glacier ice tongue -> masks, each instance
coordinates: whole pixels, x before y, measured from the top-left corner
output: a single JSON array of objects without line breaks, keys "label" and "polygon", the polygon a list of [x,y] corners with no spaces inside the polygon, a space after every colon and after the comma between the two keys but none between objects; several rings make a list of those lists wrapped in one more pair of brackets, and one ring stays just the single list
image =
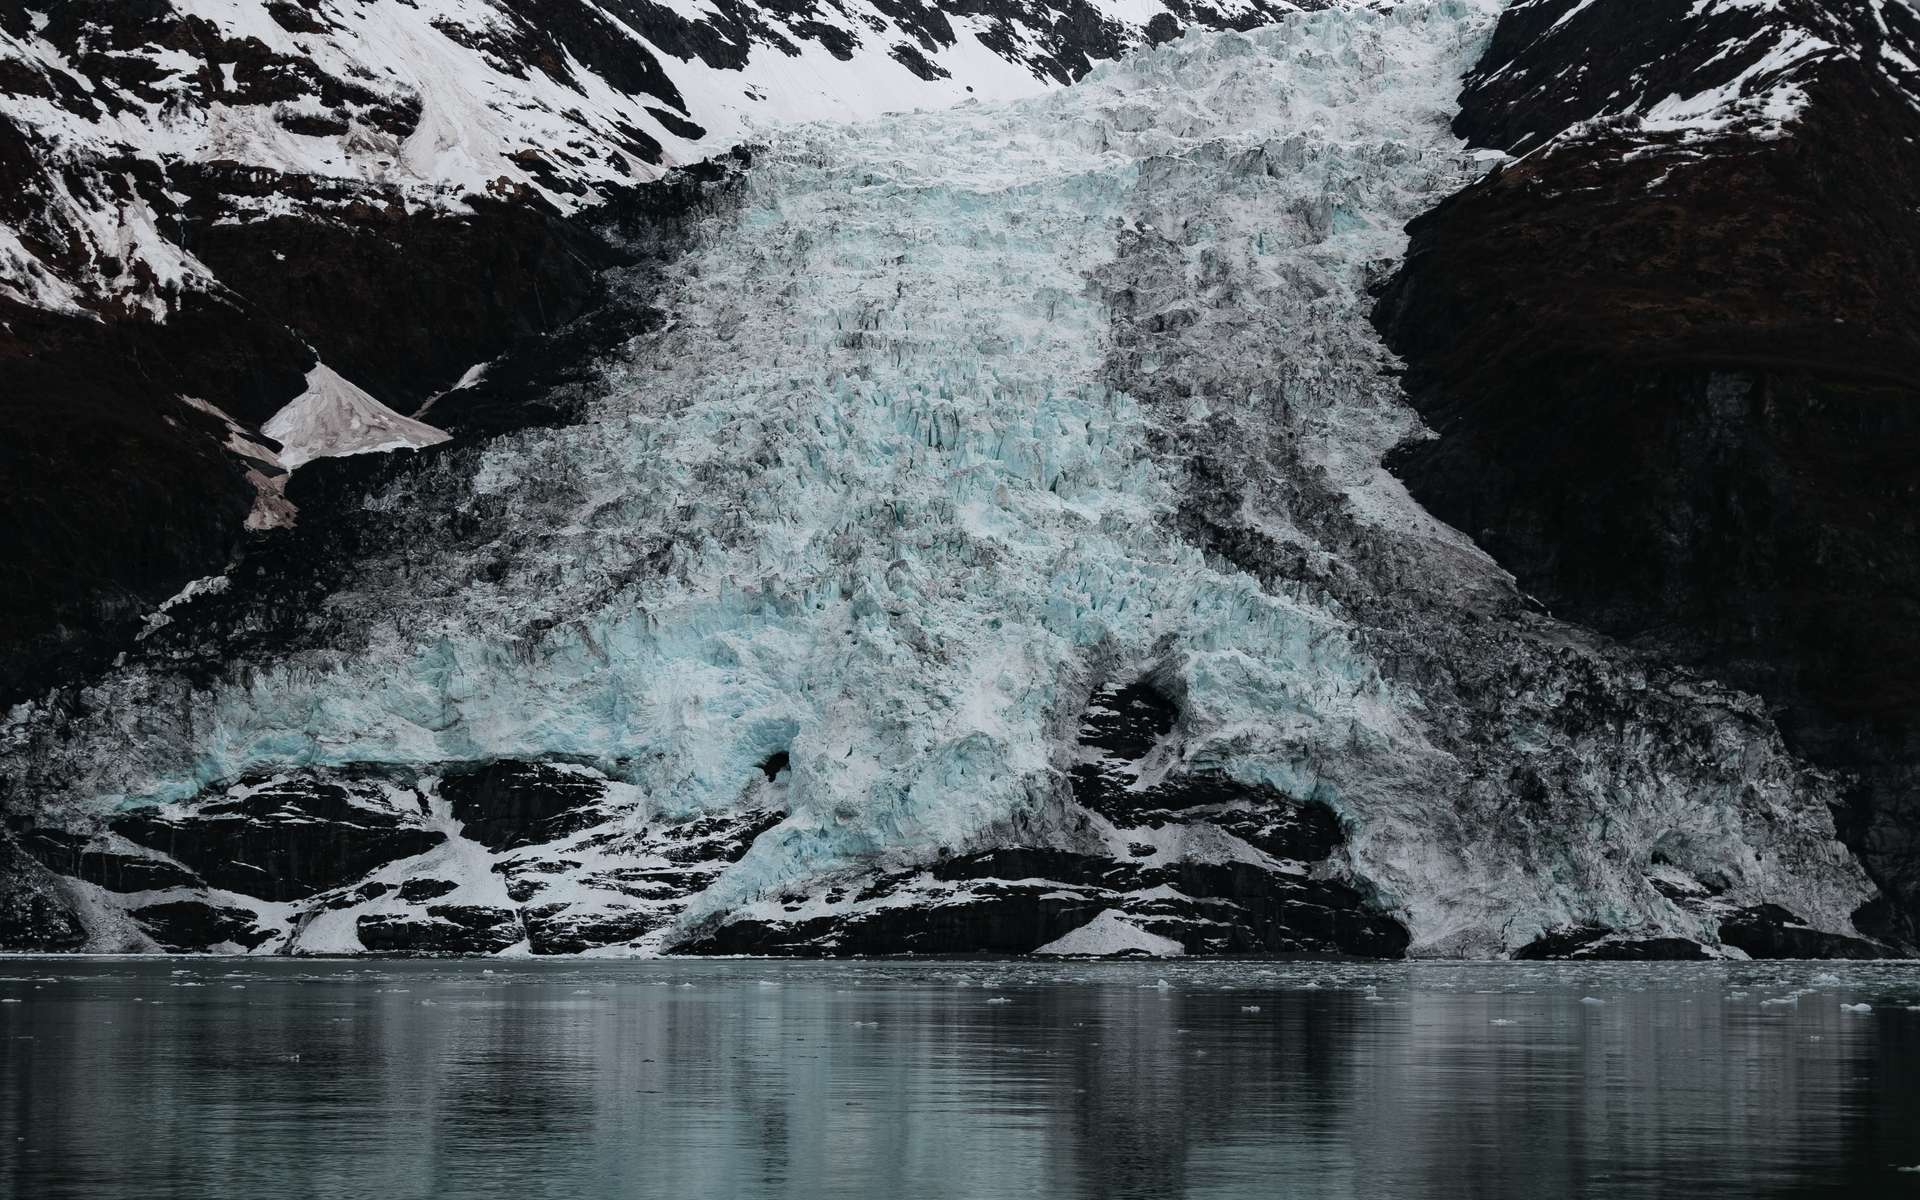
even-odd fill
[{"label": "glacier ice tongue", "polygon": [[[516,434],[393,483],[369,505],[398,515],[459,495],[460,532],[410,549],[405,590],[332,596],[365,630],[353,647],[304,649],[199,688],[158,670],[134,669],[98,685],[89,717],[49,734],[16,715],[13,736],[70,800],[97,808],[175,800],[257,768],[556,757],[596,764],[646,797],[634,820],[728,811],[772,754],[789,754],[788,819],[759,838],[680,918],[708,923],[797,882],[1018,837],[1065,842],[1088,835],[1063,780],[1082,705],[1097,687],[1154,671],[1182,701],[1182,762],[1334,806],[1354,841],[1339,864],[1412,925],[1416,951],[1493,953],[1556,924],[1593,919],[1711,936],[1646,879],[1657,856],[1731,893],[1788,896],[1803,918],[1839,927],[1870,889],[1833,837],[1819,782],[1801,774],[1742,698],[1648,672],[1571,632],[1513,616],[1511,583],[1464,538],[1427,517],[1379,465],[1387,448],[1421,430],[1392,387],[1365,312],[1370,265],[1401,253],[1403,224],[1479,170],[1447,131],[1453,96],[1501,6],[1493,0],[1413,0],[1392,9],[1308,13],[1248,34],[1194,35],[1097,70],[1075,87],[1027,101],[795,131],[758,157],[738,210],[716,218],[667,283],[673,320],[604,366],[606,398],[582,425]],[[1457,654],[1513,642],[1512,688],[1476,733],[1436,702],[1455,664],[1439,644],[1408,674],[1395,639],[1430,633],[1350,594],[1355,544],[1384,546],[1419,612],[1464,611],[1487,632]],[[1194,534],[1194,458],[1260,473],[1270,438],[1285,438],[1297,480],[1269,473],[1263,485],[1338,496],[1335,518],[1249,499],[1233,520],[1322,577],[1273,571]],[[1541,714],[1651,692],[1654,699],[1572,736]],[[1526,770],[1572,801],[1559,814],[1515,813],[1511,795]],[[1233,458],[1206,432],[1232,416],[1275,418]],[[1697,745],[1648,751],[1675,712]]]}]

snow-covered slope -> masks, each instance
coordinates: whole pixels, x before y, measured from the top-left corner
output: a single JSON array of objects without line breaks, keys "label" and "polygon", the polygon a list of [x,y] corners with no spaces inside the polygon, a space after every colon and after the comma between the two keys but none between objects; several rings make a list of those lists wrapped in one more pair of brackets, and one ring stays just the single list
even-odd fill
[{"label": "snow-covered slope", "polygon": [[1664,145],[1688,146],[1724,139],[1767,140],[1780,138],[1807,113],[1812,95],[1838,76],[1859,71],[1888,86],[1904,106],[1920,107],[1920,66],[1911,53],[1920,18],[1910,0],[1695,0],[1684,8],[1633,4],[1619,0],[1515,0],[1502,23],[1500,35],[1467,79],[1473,122],[1488,142],[1530,153],[1550,144],[1628,135]]},{"label": "snow-covered slope", "polygon": [[[1402,226],[1484,169],[1447,130],[1461,77],[1483,50],[1501,6],[1491,0],[1412,0],[1393,9],[1304,14],[1247,34],[1192,34],[1025,101],[787,131],[758,156],[733,207],[707,218],[659,293],[669,319],[602,365],[581,424],[512,434],[393,474],[363,507],[404,532],[335,591],[271,654],[183,672],[194,619],[218,635],[232,594],[184,604],[142,653],[68,707],[16,709],[6,728],[9,792],[34,801],[45,858],[70,874],[97,945],[160,943],[273,950],[379,948],[695,951],[1084,950],[1488,954],[1609,944],[1639,954],[1717,952],[1738,915],[1778,904],[1813,937],[1842,934],[1873,889],[1833,832],[1831,783],[1793,760],[1756,702],[1535,614],[1492,560],[1420,509],[1379,463],[1391,446],[1421,433],[1368,319],[1369,291],[1406,244]],[[361,847],[303,875],[205,852],[244,821],[250,845]]]}]

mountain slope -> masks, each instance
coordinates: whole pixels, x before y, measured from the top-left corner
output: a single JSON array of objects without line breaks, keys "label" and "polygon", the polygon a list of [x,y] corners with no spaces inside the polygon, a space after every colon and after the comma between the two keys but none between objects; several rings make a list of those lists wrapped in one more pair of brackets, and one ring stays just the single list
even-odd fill
[{"label": "mountain slope", "polygon": [[1912,944],[1920,905],[1920,850],[1914,841],[1920,671],[1914,607],[1920,560],[1914,556],[1920,316],[1909,281],[1920,267],[1920,229],[1911,206],[1920,178],[1920,12],[1900,0],[1694,4],[1682,21],[1660,7],[1609,0],[1531,0],[1512,6],[1466,90],[1456,130],[1473,143],[1520,157],[1415,223],[1411,253],[1378,314],[1393,346],[1410,360],[1409,392],[1441,437],[1405,451],[1394,467],[1435,514],[1470,533],[1552,610],[1759,693],[1775,708],[1792,747],[1845,780],[1842,831],[1891,898],[1867,918],[1872,929]]}]

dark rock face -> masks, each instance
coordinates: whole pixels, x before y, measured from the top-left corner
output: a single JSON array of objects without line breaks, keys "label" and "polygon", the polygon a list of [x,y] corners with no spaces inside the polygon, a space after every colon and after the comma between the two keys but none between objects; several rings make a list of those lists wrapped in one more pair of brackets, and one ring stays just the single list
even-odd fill
[{"label": "dark rock face", "polygon": [[920,954],[1024,954],[1085,924],[1103,909],[1097,899],[1069,900],[1050,896],[1052,888],[1032,885],[965,902],[877,911],[851,919],[823,917],[793,922],[748,919],[729,923],[712,934],[676,947],[676,952],[693,955],[732,954],[809,957]]},{"label": "dark rock face", "polygon": [[242,782],[221,798],[176,815],[154,811],[134,811],[113,819],[112,831],[190,866],[211,886],[274,901],[297,900],[359,878],[377,866],[413,856],[442,843],[444,834],[420,826],[416,817],[389,805],[377,781],[327,780],[300,773]]},{"label": "dark rock face", "polygon": [[460,885],[455,881],[440,879],[412,879],[404,882],[398,890],[399,899],[411,903],[418,903],[437,898],[456,890]]},{"label": "dark rock face", "polygon": [[658,927],[663,919],[658,913],[644,908],[616,906],[592,912],[578,912],[573,904],[533,904],[520,910],[530,947],[535,954],[549,955],[578,953],[592,948],[634,941]]},{"label": "dark rock face", "polygon": [[155,904],[132,910],[130,915],[165,948],[180,951],[203,951],[229,942],[251,951],[280,934],[257,926],[254,914],[244,909],[216,906],[196,899]]},{"label": "dark rock face", "polygon": [[[733,922],[675,949],[680,953],[797,955],[1028,954],[1078,929],[1105,911],[1124,912],[1136,929],[1179,943],[1184,953],[1253,956],[1295,955],[1394,958],[1405,955],[1407,932],[1390,917],[1369,911],[1363,895],[1339,882],[1303,880],[1257,865],[1180,863],[1157,869],[1059,850],[1013,847],[942,861],[926,871],[874,878],[859,892],[853,913],[785,921],[752,919]],[[905,904],[870,903],[890,898],[911,900]]]},{"label": "dark rock face", "polygon": [[166,859],[120,852],[110,847],[102,847],[87,837],[56,830],[31,830],[21,835],[20,846],[52,871],[104,887],[115,892],[130,893],[200,885],[202,881],[192,872]]},{"label": "dark rock face", "polygon": [[234,578],[269,581],[275,607],[295,610],[301,590],[337,580],[366,536],[393,536],[389,524],[354,515],[363,485],[389,471],[422,468],[408,456],[377,456],[379,463],[320,461],[301,469],[292,494],[303,528],[249,538],[244,526],[258,494],[248,472],[280,473],[225,449],[231,429],[177,397],[205,400],[251,431],[301,391],[318,348],[329,365],[396,409],[410,412],[481,361],[494,360],[485,381],[436,402],[430,419],[467,439],[571,419],[566,389],[607,346],[659,323],[643,295],[609,296],[600,273],[617,264],[639,269],[677,254],[689,222],[713,209],[745,155],[684,170],[578,218],[484,201],[460,217],[406,209],[395,200],[319,216],[225,223],[215,180],[178,217],[231,292],[184,292],[164,322],[139,311],[76,317],[0,302],[0,468],[15,484],[0,500],[0,615],[15,633],[0,641],[0,703],[11,703],[85,677],[121,652],[138,654],[139,620],[193,579],[217,574],[243,557],[254,566]]},{"label": "dark rock face", "polygon": [[1156,827],[1202,820],[1279,859],[1312,864],[1328,859],[1346,840],[1334,814],[1324,803],[1294,800],[1273,790],[1239,784],[1220,771],[1208,769],[1176,771],[1148,780],[1142,767],[1175,728],[1178,707],[1147,682],[1099,692],[1090,703],[1081,734],[1082,757],[1072,770],[1074,797],[1082,805],[1119,825]]},{"label": "dark rock face", "polygon": [[[1409,366],[1408,391],[1440,439],[1404,447],[1392,465],[1433,513],[1473,536],[1550,609],[1762,694],[1794,750],[1854,781],[1840,831],[1891,900],[1856,917],[1869,933],[1913,945],[1920,908],[1920,612],[1920,541],[1920,305],[1908,283],[1920,266],[1920,230],[1907,207],[1920,185],[1920,121],[1910,60],[1920,39],[1920,20],[1910,7],[1790,0],[1776,8],[1722,5],[1690,15],[1625,0],[1535,0],[1514,6],[1468,86],[1457,130],[1476,145],[1530,153],[1416,221],[1407,265],[1385,290],[1375,319]],[[1839,47],[1751,77],[1749,92],[1787,83],[1806,98],[1785,136],[1753,136],[1750,114],[1704,136],[1609,118],[1542,142],[1633,97],[1693,96],[1727,84],[1798,34]]]},{"label": "dark rock face", "polygon": [[[561,218],[536,208],[479,200],[471,212],[457,215],[408,210],[396,202],[360,205],[325,222],[292,215],[242,223],[220,222],[215,204],[187,230],[198,258],[257,308],[299,335],[329,365],[400,412],[412,412],[476,364],[499,357],[522,342],[554,334],[580,315],[598,296],[597,274],[623,257],[587,220]],[[237,417],[263,419],[273,412],[230,411]]]},{"label": "dark rock face", "polygon": [[[1192,954],[1403,956],[1410,941],[1406,929],[1352,885],[1314,873],[1345,841],[1337,820],[1325,806],[1238,784],[1219,772],[1169,770],[1179,705],[1146,680],[1101,689],[1088,702],[1072,777],[1074,808],[1111,823],[1126,848],[1117,854],[1021,843],[939,858],[920,867],[840,882],[819,894],[781,896],[780,911],[828,910],[818,915],[751,917],[709,929],[675,948],[687,954],[846,955],[1032,953],[1112,911],[1132,929]],[[1165,842],[1208,846],[1200,853],[1162,849]]]},{"label": "dark rock face", "polygon": [[1888,956],[1888,948],[1870,941],[1831,934],[1811,929],[1792,913],[1778,905],[1762,905],[1729,914],[1720,927],[1721,940],[1757,959],[1874,959]]},{"label": "dark rock face", "polygon": [[493,763],[471,773],[448,776],[441,784],[441,795],[451,798],[454,817],[462,823],[464,835],[495,851],[553,841],[597,824],[600,816],[592,808],[604,796],[604,783],[599,778],[551,764],[505,761]]},{"label": "dark rock face", "polygon": [[389,883],[377,880],[352,889],[342,889],[333,894],[323,896],[319,898],[324,908],[331,910],[343,910],[379,898],[395,890]]},{"label": "dark rock face", "polygon": [[[751,808],[745,812],[633,829],[614,815],[601,830],[570,843],[567,851],[581,858],[554,858],[551,852],[524,852],[502,860],[493,868],[504,877],[509,895],[520,904],[531,948],[535,954],[575,953],[593,947],[631,942],[663,927],[750,849],[756,839],[786,818],[783,809]],[[552,901],[550,891],[563,884],[571,898]]]},{"label": "dark rock face", "polygon": [[[83,879],[117,894],[101,898],[170,950],[285,953],[492,954],[523,943],[534,954],[565,954],[641,940],[668,925],[787,814],[778,802],[784,787],[755,772],[740,811],[649,823],[638,818],[639,796],[589,767],[502,759],[479,769],[463,763],[424,773],[370,766],[307,770],[239,781],[182,804],[120,814],[106,830],[29,829],[0,845],[0,946],[17,949],[70,949],[121,933],[111,918],[90,931],[61,897],[60,878]],[[450,847],[443,828],[448,815],[465,824],[461,845]],[[291,902],[292,912],[266,907]]]},{"label": "dark rock face", "polygon": [[366,948],[381,954],[491,954],[507,948],[525,937],[517,914],[512,909],[471,905],[432,905],[424,916],[380,913],[363,915],[356,921],[360,940]]},{"label": "dark rock face", "polygon": [[[131,645],[141,618],[194,579],[218,572],[237,554],[256,492],[246,477],[246,461],[222,449],[227,433],[220,421],[176,399],[181,395],[268,412],[297,393],[313,357],[293,336],[224,298],[194,297],[163,327],[135,317],[91,317],[33,310],[0,297],[0,476],[9,482],[0,499],[0,687],[0,704],[12,704],[105,665],[114,646]],[[0,193],[8,184],[0,165]]]}]

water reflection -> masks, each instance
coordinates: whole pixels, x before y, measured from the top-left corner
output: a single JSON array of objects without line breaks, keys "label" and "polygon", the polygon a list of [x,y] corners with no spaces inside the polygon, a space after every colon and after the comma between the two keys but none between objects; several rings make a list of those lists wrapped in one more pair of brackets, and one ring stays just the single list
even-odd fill
[{"label": "water reflection", "polygon": [[0,959],[0,1024],[0,1193],[23,1197],[1026,1197],[1313,1196],[1338,1197],[1920,1194],[1920,1141],[1920,966],[1874,964],[1823,977],[1824,966],[1271,965],[773,964],[195,963]]}]

